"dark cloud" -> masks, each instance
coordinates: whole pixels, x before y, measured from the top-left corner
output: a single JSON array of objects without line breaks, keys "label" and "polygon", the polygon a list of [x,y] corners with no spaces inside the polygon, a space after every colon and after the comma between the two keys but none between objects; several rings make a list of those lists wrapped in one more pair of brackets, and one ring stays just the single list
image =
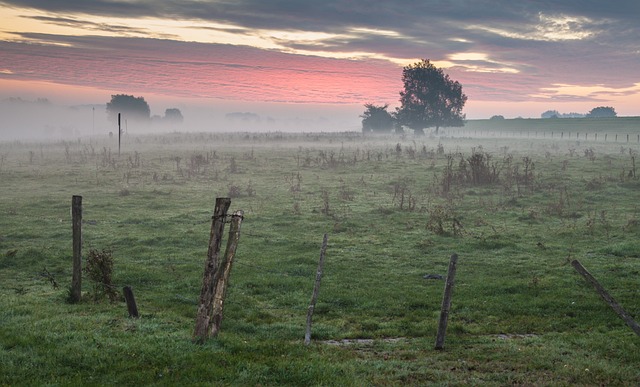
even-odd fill
[{"label": "dark cloud", "polygon": [[[169,0],[94,0],[90,1],[62,0],[2,0],[0,5],[33,8],[54,13],[109,16],[130,18],[141,17],[157,17],[225,23],[251,29],[318,31],[345,34],[355,27],[390,30],[403,36],[394,42],[406,48],[399,52],[428,51],[432,48],[453,49],[450,38],[460,38],[478,44],[513,46],[522,42],[527,35],[533,38],[536,28],[541,28],[541,14],[549,18],[563,16],[584,19],[578,22],[567,21],[563,28],[581,28],[601,31],[594,39],[611,47],[633,45],[637,52],[640,29],[636,19],[640,12],[640,2],[633,0],[611,2],[574,0],[560,2],[551,0],[525,1],[453,0],[426,1],[422,0],[390,1],[372,3],[343,0],[306,1],[292,0],[265,1],[261,0],[187,1]],[[356,35],[352,38],[325,42],[332,50],[371,49],[371,41]],[[494,27],[520,36],[508,38],[473,28],[475,26]],[[391,45],[381,44],[377,49],[388,55],[399,51]],[[547,20],[548,28],[554,28],[553,20]],[[56,22],[78,22],[68,18]],[[433,49],[437,55],[442,50]]]},{"label": "dark cloud", "polygon": [[62,17],[38,16],[23,16],[23,18],[32,19],[55,25],[79,28],[89,31],[100,31],[124,34],[151,34],[148,30],[130,26],[101,23],[97,23],[86,20],[76,18]]}]

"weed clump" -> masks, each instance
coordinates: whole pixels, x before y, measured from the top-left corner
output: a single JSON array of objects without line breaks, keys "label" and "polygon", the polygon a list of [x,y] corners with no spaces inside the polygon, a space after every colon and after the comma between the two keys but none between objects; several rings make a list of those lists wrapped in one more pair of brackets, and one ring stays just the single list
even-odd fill
[{"label": "weed clump", "polygon": [[116,301],[118,297],[118,293],[115,286],[113,285],[112,280],[114,261],[113,256],[111,251],[107,250],[98,251],[98,250],[91,249],[88,254],[85,267],[82,269],[86,273],[93,286],[93,298],[96,302],[105,297],[106,297],[112,302]]}]

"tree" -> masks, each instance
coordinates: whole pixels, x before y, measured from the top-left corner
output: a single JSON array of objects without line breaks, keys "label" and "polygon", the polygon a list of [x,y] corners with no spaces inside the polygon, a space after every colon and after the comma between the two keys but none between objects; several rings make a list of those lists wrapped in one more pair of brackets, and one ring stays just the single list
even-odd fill
[{"label": "tree", "polygon": [[588,113],[587,113],[586,117],[591,118],[599,118],[612,117],[616,117],[617,115],[614,108],[612,107],[607,107],[601,106],[599,107],[594,108]]},{"label": "tree", "polygon": [[463,126],[465,117],[461,112],[468,97],[462,92],[462,87],[459,82],[451,80],[448,75],[444,73],[442,69],[436,68],[427,58],[422,61],[403,68],[402,80],[404,85],[404,90],[400,92],[401,107],[397,108],[395,115],[399,125],[411,128],[418,134],[424,134],[424,128],[436,127],[436,135],[440,127]]},{"label": "tree", "polygon": [[368,133],[373,132],[377,133],[390,132],[393,128],[395,119],[387,110],[389,105],[387,104],[379,106],[369,103],[364,105],[366,109],[364,113],[359,117],[363,118],[362,123],[362,129],[363,133]]},{"label": "tree", "polygon": [[164,120],[171,122],[180,123],[182,123],[184,119],[182,114],[180,110],[177,108],[169,108],[165,110]]},{"label": "tree", "polygon": [[150,119],[150,109],[148,104],[143,97],[136,97],[129,95],[120,94],[116,95],[112,95],[111,100],[106,107],[109,119],[114,122],[117,121],[118,113],[122,113],[123,118],[132,120],[147,121]]},{"label": "tree", "polygon": [[541,114],[541,118],[560,118],[561,116],[561,114],[556,110],[548,110]]},{"label": "tree", "polygon": [[505,119],[504,116],[500,115],[495,115],[491,117],[490,120],[496,121],[500,120],[504,120]]}]

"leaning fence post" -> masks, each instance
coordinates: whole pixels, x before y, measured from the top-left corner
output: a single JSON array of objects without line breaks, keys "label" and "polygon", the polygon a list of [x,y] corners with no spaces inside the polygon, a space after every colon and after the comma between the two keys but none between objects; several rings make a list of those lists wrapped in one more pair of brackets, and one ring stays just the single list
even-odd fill
[{"label": "leaning fence post", "polygon": [[227,242],[226,250],[218,271],[214,277],[214,282],[216,287],[214,296],[211,323],[209,334],[210,337],[215,337],[220,330],[223,314],[224,304],[228,282],[240,235],[240,226],[243,219],[243,210],[238,210],[231,216],[231,224],[229,232],[229,238]]},{"label": "leaning fence post", "polygon": [[202,287],[193,336],[193,341],[201,343],[208,337],[208,333],[211,321],[211,315],[213,307],[213,301],[216,285],[213,280],[215,275],[219,268],[219,257],[226,215],[231,203],[231,198],[217,198],[213,216],[208,250],[203,277]]},{"label": "leaning fence post", "polygon": [[304,343],[306,345],[310,345],[311,335],[312,318],[317,300],[319,292],[320,284],[322,276],[324,260],[328,241],[328,236],[325,232],[323,239],[320,255],[316,276],[315,283],[312,295],[310,304],[307,311],[306,328]]},{"label": "leaning fence post", "polygon": [[127,306],[128,312],[130,317],[134,318],[138,318],[139,316],[137,306],[133,292],[132,288],[130,286],[126,286],[123,288],[123,292]]},{"label": "leaning fence post", "polygon": [[79,302],[81,299],[81,287],[82,265],[81,259],[82,253],[82,196],[74,195],[72,197],[72,206],[71,210],[72,214],[73,261],[72,281],[70,295],[70,302]]},{"label": "leaning fence post", "polygon": [[613,298],[586,269],[578,260],[573,260],[571,263],[575,270],[585,278],[595,289],[601,297],[625,322],[639,337],[640,335],[640,326],[633,319]]},{"label": "leaning fence post", "polygon": [[450,308],[456,270],[456,266],[458,257],[455,253],[451,255],[444,292],[439,323],[436,340],[435,349],[440,350],[444,348],[444,344]]}]

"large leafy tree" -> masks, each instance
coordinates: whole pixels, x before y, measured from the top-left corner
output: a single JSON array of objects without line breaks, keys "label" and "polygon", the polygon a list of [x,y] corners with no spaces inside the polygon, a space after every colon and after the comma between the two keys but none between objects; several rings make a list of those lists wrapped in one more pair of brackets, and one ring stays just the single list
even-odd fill
[{"label": "large leafy tree", "polygon": [[601,106],[599,107],[594,108],[588,113],[587,113],[586,117],[591,118],[617,117],[617,112],[616,114],[614,107],[609,107]]},{"label": "large leafy tree", "polygon": [[106,106],[108,116],[111,121],[117,121],[118,113],[122,114],[124,118],[133,120],[144,121],[148,121],[150,118],[150,107],[143,97],[135,97],[131,95],[120,94],[116,95],[112,95],[111,100]]},{"label": "large leafy tree", "polygon": [[400,97],[401,106],[397,108],[395,115],[399,125],[411,128],[418,134],[424,134],[424,128],[435,127],[436,135],[440,127],[463,126],[465,117],[461,112],[467,100],[467,96],[462,91],[462,87],[459,82],[451,80],[448,75],[424,58],[419,62],[403,68],[402,80],[404,85],[404,90],[400,92]]},{"label": "large leafy tree", "polygon": [[393,128],[395,119],[387,110],[389,105],[387,104],[378,106],[370,103],[364,105],[366,109],[364,113],[360,116],[362,119],[362,129],[363,133],[372,133],[370,132],[379,133],[390,132]]},{"label": "large leafy tree", "polygon": [[181,112],[178,108],[167,108],[165,111],[164,119],[168,121],[178,123],[182,123],[184,119],[184,118]]}]

